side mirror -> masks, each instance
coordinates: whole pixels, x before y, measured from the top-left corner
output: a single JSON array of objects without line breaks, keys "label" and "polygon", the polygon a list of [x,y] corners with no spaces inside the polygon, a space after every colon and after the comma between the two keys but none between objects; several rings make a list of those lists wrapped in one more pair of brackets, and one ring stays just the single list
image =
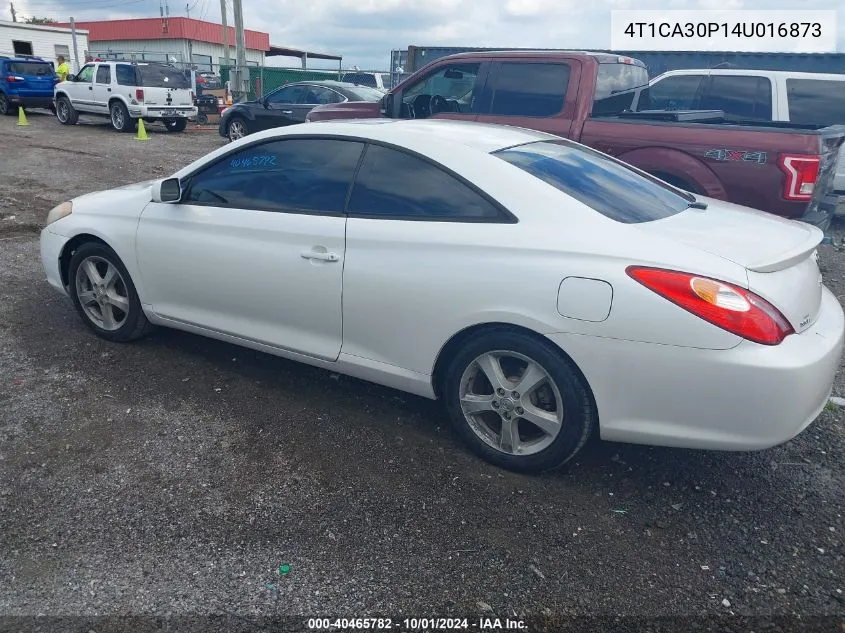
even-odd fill
[{"label": "side mirror", "polygon": [[393,93],[388,93],[381,99],[380,106],[380,111],[383,116],[389,118],[394,118],[394,108],[395,98]]},{"label": "side mirror", "polygon": [[181,184],[178,178],[170,178],[157,181],[152,187],[152,201],[158,203],[175,203],[180,201],[182,196]]},{"label": "side mirror", "polygon": [[72,74],[68,74],[66,78],[66,82],[67,81],[73,82],[76,81],[76,75]]}]

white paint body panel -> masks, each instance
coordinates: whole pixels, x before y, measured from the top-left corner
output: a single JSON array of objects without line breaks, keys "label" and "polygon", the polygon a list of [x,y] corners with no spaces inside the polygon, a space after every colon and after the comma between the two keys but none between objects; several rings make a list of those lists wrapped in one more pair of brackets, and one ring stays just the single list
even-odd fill
[{"label": "white paint body panel", "polygon": [[602,280],[590,279],[582,277],[567,277],[561,283],[558,294],[557,310],[564,317],[586,321],[597,322],[606,320],[610,313],[612,305],[613,290],[610,284]]},{"label": "white paint body panel", "polygon": [[[219,149],[175,174],[182,178],[220,156],[266,140],[318,134],[388,142],[428,156],[480,187],[518,218],[515,224],[412,221],[263,212],[150,202],[151,182],[76,198],[72,214],[50,225],[42,234],[42,259],[51,285],[61,287],[58,259],[67,240],[86,232],[110,244],[125,263],[151,321],[261,350],[433,398],[432,375],[440,350],[453,336],[472,326],[503,322],[545,336],[573,359],[584,374],[596,399],[603,438],[701,448],[756,449],[788,440],[810,422],[823,405],[841,356],[845,323],[839,302],[818,286],[810,254],[790,260],[815,238],[803,225],[711,200],[708,211],[689,210],[656,223],[624,224],[610,220],[544,182],[488,153],[494,149],[551,138],[528,130],[442,121],[386,122],[335,122],[280,128],[256,134]],[[786,314],[811,305],[816,315],[802,332],[773,347],[750,343],[677,307],[627,276],[627,265],[667,267],[717,278],[748,289],[749,283]],[[337,253],[338,262],[314,264],[300,254],[318,247]],[[750,274],[747,265],[764,260],[776,272]],[[565,317],[559,311],[561,295],[572,306],[569,313],[592,319]]]}]

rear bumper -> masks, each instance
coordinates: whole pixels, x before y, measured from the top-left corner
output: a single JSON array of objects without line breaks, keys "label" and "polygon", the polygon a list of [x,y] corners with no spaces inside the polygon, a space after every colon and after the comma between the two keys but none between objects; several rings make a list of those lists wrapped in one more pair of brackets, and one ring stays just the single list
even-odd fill
[{"label": "rear bumper", "polygon": [[130,116],[134,118],[157,119],[165,118],[169,119],[178,118],[195,118],[197,115],[197,108],[193,106],[153,107],[150,106],[130,105],[129,110]]},{"label": "rear bumper", "polygon": [[819,316],[815,324],[800,334],[789,335],[779,346],[764,346],[745,341],[729,350],[707,350],[553,333],[548,337],[569,354],[584,374],[593,391],[598,408],[601,437],[606,440],[702,449],[735,450],[759,450],[786,442],[810,425],[826,405],[841,358],[845,333],[845,315],[836,297],[824,287]]},{"label": "rear bumper", "polygon": [[13,104],[26,107],[49,108],[53,105],[53,95],[51,94],[42,96],[20,95],[12,94],[8,95],[9,102]]}]

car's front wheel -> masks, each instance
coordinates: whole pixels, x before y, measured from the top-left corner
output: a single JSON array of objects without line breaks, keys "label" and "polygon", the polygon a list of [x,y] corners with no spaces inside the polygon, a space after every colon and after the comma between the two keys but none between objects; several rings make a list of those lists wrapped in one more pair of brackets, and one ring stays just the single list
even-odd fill
[{"label": "car's front wheel", "polygon": [[69,99],[65,95],[58,98],[56,105],[56,116],[59,122],[64,125],[75,125],[78,121],[78,113],[72,105]]},{"label": "car's front wheel", "polygon": [[187,119],[181,118],[176,119],[165,119],[164,122],[166,128],[168,132],[181,132],[185,130],[187,126]]},{"label": "car's front wheel", "polygon": [[16,114],[17,108],[12,105],[4,93],[0,92],[0,115],[11,115]]},{"label": "car's front wheel", "polygon": [[104,244],[93,242],[80,246],[71,258],[68,271],[69,293],[73,303],[86,325],[102,338],[118,342],[126,342],[142,337],[151,326],[143,312],[137,292],[127,270],[115,252]]},{"label": "car's front wheel", "polygon": [[230,141],[235,141],[241,139],[249,134],[248,128],[245,120],[240,117],[234,117],[227,123],[227,135]]},{"label": "car's front wheel", "polygon": [[553,345],[529,334],[507,329],[495,329],[470,338],[455,355],[446,371],[441,391],[454,428],[475,453],[495,465],[520,472],[536,472],[560,466],[573,457],[586,442],[597,423],[596,408],[585,381],[570,360]]},{"label": "car's front wheel", "polygon": [[134,126],[134,122],[130,116],[126,107],[121,101],[114,101],[110,107],[110,117],[113,128],[117,131],[122,132],[129,132],[133,130]]}]

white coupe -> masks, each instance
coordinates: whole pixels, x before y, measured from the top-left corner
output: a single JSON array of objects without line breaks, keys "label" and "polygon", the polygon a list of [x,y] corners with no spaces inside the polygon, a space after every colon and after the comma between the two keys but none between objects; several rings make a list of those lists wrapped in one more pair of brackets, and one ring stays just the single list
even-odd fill
[{"label": "white coupe", "polygon": [[297,125],[256,134],[218,149],[169,178],[82,196],[53,209],[41,234],[41,255],[49,283],[69,296],[86,325],[106,340],[128,341],[143,335],[152,324],[177,328],[290,358],[431,398],[441,398],[459,435],[482,457],[504,468],[532,472],[564,464],[597,431],[606,440],[709,449],[755,450],[786,442],[810,424],[825,406],[842,353],[845,320],[838,300],[823,286],[815,252],[823,234],[814,227],[719,201],[692,196],[596,151],[553,136],[517,128],[448,121],[367,120]]}]

